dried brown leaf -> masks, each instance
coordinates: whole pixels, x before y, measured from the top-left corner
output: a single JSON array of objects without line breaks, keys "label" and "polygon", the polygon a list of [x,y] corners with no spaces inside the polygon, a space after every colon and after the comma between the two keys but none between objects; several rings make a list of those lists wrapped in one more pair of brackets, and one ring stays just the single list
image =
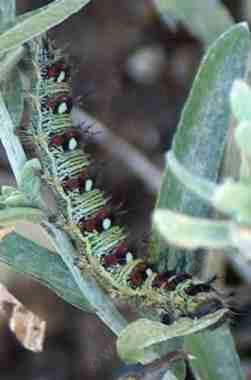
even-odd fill
[{"label": "dried brown leaf", "polygon": [[36,352],[42,352],[43,346],[45,336],[46,322],[33,313],[29,310],[16,299],[6,288],[6,287],[0,284],[0,313],[7,317],[11,331],[15,334],[18,340],[23,346],[29,350]]}]

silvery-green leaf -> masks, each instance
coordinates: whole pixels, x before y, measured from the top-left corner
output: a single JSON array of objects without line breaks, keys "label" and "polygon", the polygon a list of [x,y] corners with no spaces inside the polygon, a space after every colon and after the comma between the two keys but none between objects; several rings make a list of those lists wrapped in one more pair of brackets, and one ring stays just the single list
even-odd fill
[{"label": "silvery-green leaf", "polygon": [[231,179],[227,179],[223,184],[217,186],[216,190],[212,199],[212,203],[214,207],[223,212],[231,216],[231,218],[240,223],[251,223],[251,183],[237,182]]},{"label": "silvery-green leaf", "polygon": [[[247,66],[247,60],[250,49],[250,36],[247,24],[237,24],[224,33],[214,44],[210,46],[196,76],[187,101],[183,110],[172,148],[173,151],[179,162],[191,172],[208,180],[215,182],[218,176],[226,139],[230,123],[231,113],[229,98],[230,91],[235,80],[244,78]],[[180,183],[167,167],[156,208],[169,209],[198,217],[205,218],[209,216],[209,206]],[[193,272],[202,270],[204,261],[202,255],[198,256],[196,251],[188,254],[185,250],[169,246],[155,233],[153,248],[151,252],[152,260],[158,263],[162,270],[175,268],[179,270]],[[211,368],[220,365],[220,358],[224,359],[228,355],[232,353],[233,347],[226,343],[221,353],[218,353],[218,360],[214,363],[214,355],[206,354],[201,349],[199,360],[206,359]],[[239,361],[231,374],[223,375],[219,380],[239,380],[240,366]],[[214,345],[219,344],[220,338],[215,335]],[[167,347],[171,348],[172,342],[169,342]],[[205,333],[204,340],[206,345],[207,338]],[[212,346],[210,339],[208,344]]]},{"label": "silvery-green leaf", "polygon": [[161,342],[177,337],[195,333],[204,329],[216,323],[223,318],[227,310],[223,309],[199,319],[193,320],[189,318],[181,318],[176,322],[169,326],[165,326],[164,324],[146,319],[140,319],[128,325],[120,334],[117,341],[117,349],[120,356],[123,360],[129,363],[135,363],[139,362],[143,364],[153,360],[153,350],[148,357],[149,348]]},{"label": "silvery-green leaf", "polygon": [[13,24],[15,19],[16,13],[16,0],[0,0],[0,31],[4,30],[6,27],[7,26]]},{"label": "silvery-green leaf", "polygon": [[239,359],[235,349],[235,345],[231,334],[226,324],[220,328],[210,331],[204,331],[185,338],[185,350],[192,353],[195,359],[190,361],[190,365],[196,372],[201,380],[226,380],[224,379],[244,380],[245,378],[244,372],[240,365]]},{"label": "silvery-green leaf", "polygon": [[[250,145],[251,137],[251,122],[244,121],[240,123],[235,130],[235,140],[238,145],[238,146],[242,153],[248,157],[250,160],[251,158],[251,149]],[[251,117],[251,113],[250,111],[250,115]],[[251,103],[251,98],[250,101]]]},{"label": "silvery-green leaf", "polygon": [[14,132],[15,128],[13,121],[10,116],[8,111],[1,93],[0,94],[0,122],[1,126],[0,131],[0,138],[8,157],[8,159],[14,174],[18,182],[20,179],[20,174],[23,167],[26,161],[26,158],[22,147],[19,140]]},{"label": "silvery-green leaf", "polygon": [[32,206],[30,201],[29,200],[26,195],[20,192],[18,194],[12,195],[7,198],[6,197],[5,203],[6,207],[13,207],[11,208],[20,207],[27,207]]},{"label": "silvery-green leaf", "polygon": [[0,210],[0,226],[13,226],[19,221],[29,221],[35,223],[41,223],[45,218],[45,217],[44,213],[40,210],[36,208],[26,207],[9,207],[2,210]]},{"label": "silvery-green leaf", "polygon": [[236,80],[233,85],[230,95],[230,99],[232,111],[234,115],[238,122],[251,122],[251,90],[249,86],[242,80]]},{"label": "silvery-green leaf", "polygon": [[15,187],[3,185],[1,188],[1,192],[2,196],[6,197],[4,198],[11,196],[12,194],[17,192],[17,189]]},{"label": "silvery-green leaf", "polygon": [[[19,70],[16,68],[9,71],[11,67],[11,64],[16,65],[17,61],[10,62],[10,60],[6,58],[7,60],[0,63],[0,72],[5,75],[7,80],[4,80],[2,84],[2,91],[5,104],[10,115],[14,126],[14,130],[17,130],[20,126],[23,114],[24,108],[24,93],[23,86]],[[12,59],[18,59],[19,55],[18,54]]]},{"label": "silvery-green leaf", "polygon": [[204,178],[194,175],[190,172],[183,166],[179,162],[176,158],[174,153],[171,150],[167,155],[167,165],[171,172],[179,181],[181,183],[191,191],[197,195],[202,199],[211,204],[213,195],[216,190],[217,186],[215,183],[211,182]]},{"label": "silvery-green leaf", "polygon": [[24,18],[19,22],[15,25],[0,35],[0,51],[3,53],[9,50],[16,48],[22,44],[45,32],[49,29],[64,21],[66,19],[73,14],[79,11],[79,10],[90,2],[90,0],[56,0],[48,5],[42,8],[32,16],[28,18]]},{"label": "silvery-green leaf", "polygon": [[24,193],[29,200],[31,204],[35,205],[39,205],[40,204],[41,194],[41,180],[39,174],[40,176],[41,166],[40,161],[37,159],[33,159],[26,162],[22,171],[19,187],[20,191]]},{"label": "silvery-green leaf", "polygon": [[251,196],[250,189],[251,183],[245,182],[236,182],[231,179],[227,179],[223,184],[217,185],[190,173],[183,167],[178,162],[175,158],[173,153],[168,153],[168,160],[169,168],[178,180],[186,187],[204,200],[208,202],[218,210],[230,216],[238,222],[243,223],[250,223],[251,219]]},{"label": "silvery-green leaf", "polygon": [[220,249],[233,247],[233,242],[231,236],[232,229],[230,223],[226,221],[211,221],[206,219],[189,217],[182,214],[173,212],[165,209],[157,209],[154,213],[153,220],[158,230],[164,239],[170,243],[179,247],[190,249],[204,248],[213,249]]},{"label": "silvery-green leaf", "polygon": [[[244,77],[250,46],[250,37],[247,25],[242,23],[232,27],[217,40],[214,44],[210,46],[200,66],[187,101],[184,107],[172,147],[172,150],[180,164],[195,175],[214,182],[217,178],[224,150],[226,138],[230,122],[231,113],[229,101],[229,95],[235,79]],[[158,201],[157,208],[169,209],[198,217],[208,217],[210,209],[207,203],[183,186],[170,171],[167,165]],[[173,247],[167,249],[157,237],[152,259],[161,264],[162,269],[171,269],[175,267],[181,270],[193,272],[194,268],[200,266],[196,252],[186,256],[183,251]],[[201,263],[203,262],[201,255]]]},{"label": "silvery-green leaf", "polygon": [[8,265],[12,269],[19,273],[31,276],[49,288],[66,301],[80,309],[94,312],[81,292],[61,259],[55,252],[52,252],[19,235],[12,233],[12,234],[0,242],[0,262]]}]

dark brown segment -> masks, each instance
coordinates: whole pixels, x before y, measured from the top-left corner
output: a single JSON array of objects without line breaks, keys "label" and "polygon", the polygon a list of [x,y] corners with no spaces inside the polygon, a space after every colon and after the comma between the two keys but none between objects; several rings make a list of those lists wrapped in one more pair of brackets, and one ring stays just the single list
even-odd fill
[{"label": "dark brown segment", "polygon": [[61,74],[64,73],[64,78],[62,81],[62,82],[66,82],[69,80],[70,76],[70,70],[68,65],[67,65],[63,62],[58,62],[48,67],[47,70],[46,75],[46,79],[54,79],[55,82],[57,82]]},{"label": "dark brown segment", "polygon": [[[51,109],[54,114],[66,114],[71,112],[73,105],[72,98],[69,96],[65,95],[61,95],[55,99],[51,100],[48,101],[48,105],[49,109]],[[60,112],[60,106],[61,108],[64,102],[66,106],[64,112]]]},{"label": "dark brown segment", "polygon": [[122,243],[111,253],[103,257],[103,264],[105,268],[108,268],[115,265],[125,265],[126,263],[126,256],[129,250],[128,249],[127,245],[124,243]]},{"label": "dark brown segment", "polygon": [[[175,272],[173,271],[169,271],[161,273],[160,273],[154,278],[153,283],[153,287],[161,288],[165,289],[168,288],[169,284],[168,281],[170,277],[175,275]],[[174,288],[175,289],[176,285]],[[172,290],[174,289],[169,289]]]},{"label": "dark brown segment", "polygon": [[176,273],[176,274],[173,278],[168,281],[169,284],[172,288],[172,284],[176,289],[176,287],[178,284],[183,282],[187,280],[192,278],[191,274],[184,272],[178,272],[180,273]]},{"label": "dark brown segment", "polygon": [[73,139],[74,138],[76,142],[76,146],[75,150],[78,147],[81,140],[81,136],[79,132],[73,128],[70,128],[66,133],[59,135],[54,135],[54,136],[50,138],[49,147],[52,146],[62,147],[64,151],[68,151],[70,150],[70,146],[69,146],[71,139]]},{"label": "dark brown segment", "polygon": [[70,178],[69,177],[65,178],[62,185],[66,193],[70,191],[79,190],[80,193],[83,193],[85,190],[85,184],[88,179],[91,179],[89,175],[87,170],[83,171],[82,170],[78,177]]},{"label": "dark brown segment", "polygon": [[113,218],[110,211],[105,208],[102,208],[94,217],[80,222],[80,227],[83,233],[86,232],[92,232],[94,231],[103,232],[104,230],[102,223],[103,223],[104,219],[109,218],[111,221],[112,223]]},{"label": "dark brown segment", "polygon": [[204,283],[200,284],[196,284],[192,285],[188,288],[185,291],[187,295],[191,296],[195,296],[200,293],[204,293],[203,292],[207,293],[211,291],[212,291],[212,289],[211,285]]},{"label": "dark brown segment", "polygon": [[216,311],[224,308],[223,302],[218,299],[212,299],[199,306],[197,308],[191,315],[190,313],[190,317],[195,318],[200,318],[209,314],[216,312]]},{"label": "dark brown segment", "polygon": [[147,278],[147,274],[146,271],[149,267],[150,266],[143,262],[141,263],[140,263],[134,267],[130,275],[130,282],[133,287],[138,287],[142,285]]},{"label": "dark brown segment", "polygon": [[153,287],[155,287],[170,290],[175,290],[178,284],[192,278],[191,274],[185,272],[181,272],[175,273],[175,271],[168,271],[157,275],[154,279],[153,283]]}]

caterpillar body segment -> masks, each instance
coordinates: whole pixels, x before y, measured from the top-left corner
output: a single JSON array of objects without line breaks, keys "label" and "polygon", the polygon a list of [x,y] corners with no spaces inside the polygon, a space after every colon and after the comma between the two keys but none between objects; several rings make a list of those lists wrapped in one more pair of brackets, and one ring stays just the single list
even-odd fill
[{"label": "caterpillar body segment", "polygon": [[72,108],[71,82],[69,67],[58,52],[54,50],[49,41],[45,38],[32,43],[31,50],[35,68],[32,88],[35,99],[31,127],[35,148],[42,165],[44,176],[56,195],[59,209],[65,220],[65,230],[69,233],[79,250],[78,264],[83,270],[91,268],[98,281],[111,292],[136,304],[143,310],[149,308],[149,313],[154,319],[159,320],[166,324],[171,324],[183,317],[190,318],[196,320],[212,314],[212,321],[220,309],[219,319],[223,319],[227,315],[228,310],[218,293],[211,284],[200,280],[187,273],[172,271],[164,273],[159,273],[146,261],[136,257],[135,249],[130,246],[128,236],[125,228],[116,223],[116,214],[111,205],[110,199],[95,184],[95,179],[90,168],[92,164],[92,160],[84,150],[78,129],[73,126],[70,113]]}]

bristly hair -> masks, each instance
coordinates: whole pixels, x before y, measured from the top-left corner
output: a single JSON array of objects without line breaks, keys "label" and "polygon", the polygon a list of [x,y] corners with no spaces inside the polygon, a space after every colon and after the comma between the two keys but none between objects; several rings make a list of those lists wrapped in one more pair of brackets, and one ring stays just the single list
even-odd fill
[{"label": "bristly hair", "polygon": [[82,270],[90,269],[101,285],[106,287],[108,291],[132,302],[145,313],[148,309],[151,317],[166,324],[172,324],[180,318],[186,317],[195,320],[202,321],[204,317],[212,316],[212,324],[224,320],[228,310],[219,294],[212,285],[212,280],[204,282],[194,277],[189,273],[173,271],[158,273],[148,261],[136,257],[137,249],[130,244],[127,229],[118,223],[117,212],[112,205],[108,196],[96,184],[95,176],[92,169],[93,161],[85,149],[80,131],[81,127],[72,126],[71,112],[73,104],[71,90],[71,77],[69,65],[60,54],[50,43],[47,37],[33,42],[30,49],[35,69],[32,81],[32,95],[36,100],[33,107],[30,129],[37,156],[41,161],[43,176],[55,194],[59,210],[65,221],[65,229],[74,242],[78,249],[79,255],[76,262]]}]

